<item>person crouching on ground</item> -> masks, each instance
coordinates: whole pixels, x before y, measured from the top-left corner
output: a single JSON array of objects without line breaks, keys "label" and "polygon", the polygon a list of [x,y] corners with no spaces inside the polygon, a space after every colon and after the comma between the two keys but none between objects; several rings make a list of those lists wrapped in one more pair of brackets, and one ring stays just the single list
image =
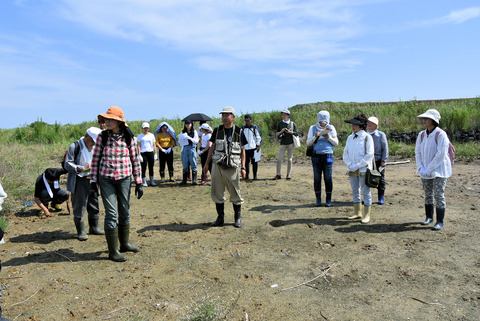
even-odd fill
[{"label": "person crouching on ground", "polygon": [[92,192],[90,183],[91,165],[93,150],[96,140],[101,131],[98,127],[90,127],[86,132],[85,136],[70,145],[65,158],[65,168],[68,172],[67,189],[72,195],[72,200],[74,221],[77,232],[77,236],[80,241],[84,241],[88,239],[88,235],[85,231],[83,217],[85,210],[88,212],[89,234],[98,235],[105,235],[104,231],[100,229],[98,225],[100,216],[98,194]]},{"label": "person crouching on ground", "polygon": [[[365,184],[366,172],[367,168],[372,169],[374,154],[374,146],[372,137],[365,131],[366,127],[367,119],[364,114],[360,114],[351,119],[344,121],[351,124],[353,132],[347,139],[343,155],[343,160],[347,167],[347,175],[349,175],[352,192],[354,207],[354,215],[347,218],[350,219],[361,219],[362,224],[370,221],[372,199],[370,188]],[[362,213],[362,202],[360,194],[361,189],[364,203],[363,214]]]},{"label": "person crouching on ground", "polygon": [[387,138],[384,132],[378,131],[378,126],[379,122],[377,118],[372,116],[368,118],[367,125],[367,132],[372,136],[374,143],[374,159],[376,167],[381,174],[380,181],[378,188],[378,204],[383,206],[384,202],[384,196],[386,188],[385,173],[385,169],[387,160],[389,155]]},{"label": "person crouching on ground", "polygon": [[[118,107],[114,106],[109,108],[105,114],[98,115],[99,120],[105,120],[107,130],[102,132],[98,137],[94,149],[91,166],[91,179],[92,189],[98,193],[97,184],[99,185],[105,209],[105,232],[109,254],[109,259],[118,262],[122,262],[128,260],[121,252],[140,252],[139,248],[129,244],[130,212],[131,175],[133,174],[136,183],[135,192],[139,200],[143,195],[141,167],[138,157],[135,137],[125,122],[123,111]],[[120,241],[120,253],[117,248]]]},{"label": "person crouching on ground", "polygon": [[[422,225],[428,225],[433,221],[434,207],[436,207],[436,214],[437,221],[432,230],[441,230],[444,225],[444,219],[446,206],[445,193],[445,189],[447,180],[452,174],[452,165],[448,156],[448,152],[450,143],[448,136],[439,126],[439,122],[441,117],[439,112],[433,108],[418,116],[426,130],[420,132],[417,138],[416,143],[415,153],[417,169],[416,173],[420,175],[422,182],[425,195],[425,206],[426,218]],[[436,202],[436,206],[434,204],[434,199]]]},{"label": "person crouching on ground", "polygon": [[238,228],[242,227],[241,216],[241,206],[243,202],[240,193],[240,180],[239,167],[241,170],[241,175],[244,180],[246,174],[245,161],[245,150],[241,143],[241,128],[234,125],[235,111],[232,107],[225,107],[221,112],[223,125],[216,127],[213,132],[211,139],[212,145],[209,151],[205,167],[203,169],[203,174],[206,175],[210,162],[213,162],[212,167],[212,177],[211,196],[216,205],[217,219],[210,226],[222,226],[224,222],[225,189],[229,190],[230,200],[233,204],[235,224],[233,225]]},{"label": "person crouching on ground", "polygon": [[[69,195],[68,191],[60,188],[59,181],[60,176],[66,173],[63,168],[47,168],[37,179],[35,185],[35,190],[34,194],[35,198],[35,203],[40,207],[42,212],[48,217],[51,216],[50,212],[48,209],[48,203],[51,202],[51,207],[56,211],[61,211],[60,203],[61,204],[69,199]],[[69,207],[68,201],[67,206]],[[70,207],[68,210],[70,211]]]}]

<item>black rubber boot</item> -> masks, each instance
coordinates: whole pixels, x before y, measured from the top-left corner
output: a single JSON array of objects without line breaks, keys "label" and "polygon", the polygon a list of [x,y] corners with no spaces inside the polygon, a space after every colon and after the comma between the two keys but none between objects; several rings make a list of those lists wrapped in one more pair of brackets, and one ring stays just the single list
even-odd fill
[{"label": "black rubber boot", "polygon": [[217,219],[212,224],[211,222],[211,226],[223,226],[224,224],[224,203],[216,203]]},{"label": "black rubber boot", "polygon": [[242,227],[241,216],[241,205],[237,205],[233,204],[234,214],[235,224],[234,222],[234,227],[238,228]]},{"label": "black rubber boot", "polygon": [[174,171],[169,171],[169,180],[170,182],[174,182],[175,181],[174,178]]},{"label": "black rubber boot", "polygon": [[181,185],[186,185],[188,176],[190,174],[187,172],[183,172],[183,178],[180,184]]},{"label": "black rubber boot", "polygon": [[86,241],[88,239],[88,235],[86,234],[84,226],[84,222],[80,219],[82,218],[75,218],[74,216],[74,221],[77,232],[77,236],[78,240],[82,241]]},{"label": "black rubber boot", "polygon": [[327,207],[331,207],[332,205],[332,200],[331,202],[332,195],[331,191],[329,194],[327,191],[326,196],[326,201],[325,206]]},{"label": "black rubber boot", "polygon": [[120,244],[120,252],[127,252],[127,251],[131,252],[135,252],[135,253],[140,251],[140,248],[129,244],[129,236],[130,224],[122,225],[118,224],[118,233]]},{"label": "black rubber boot", "polygon": [[192,171],[192,185],[197,185],[197,171]]},{"label": "black rubber boot", "polygon": [[321,205],[321,192],[317,192],[315,193],[316,199],[315,207],[320,207]]},{"label": "black rubber boot", "polygon": [[423,225],[428,225],[432,222],[433,222],[434,209],[434,205],[432,204],[425,204],[425,209],[426,217],[425,221],[420,224]]},{"label": "black rubber boot", "polygon": [[436,216],[437,220],[436,224],[432,227],[432,230],[440,230],[443,228],[444,224],[445,208],[436,208]]},{"label": "black rubber boot", "polygon": [[256,180],[258,179],[257,175],[258,169],[258,164],[257,162],[253,162],[252,165],[253,179]]},{"label": "black rubber boot", "polygon": [[105,233],[104,231],[100,229],[98,225],[99,223],[99,215],[95,216],[92,216],[88,218],[89,226],[89,234],[96,235],[104,235]]},{"label": "black rubber boot", "polygon": [[116,262],[124,262],[128,259],[123,255],[119,252],[118,248],[119,244],[118,232],[118,228],[114,228],[116,229],[105,229],[105,234],[107,242],[109,254],[109,259]]}]

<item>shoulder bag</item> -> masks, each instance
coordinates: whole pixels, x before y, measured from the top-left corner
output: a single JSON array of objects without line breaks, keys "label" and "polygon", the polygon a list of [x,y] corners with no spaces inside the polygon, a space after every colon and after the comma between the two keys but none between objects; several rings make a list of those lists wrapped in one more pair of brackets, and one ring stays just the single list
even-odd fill
[{"label": "shoulder bag", "polygon": [[[365,184],[367,187],[374,188],[378,188],[380,181],[381,177],[381,173],[377,170],[375,161],[375,157],[373,160],[373,169],[371,170],[367,167],[366,173]],[[365,155],[366,153],[366,146],[368,138],[366,136],[365,143]]]}]

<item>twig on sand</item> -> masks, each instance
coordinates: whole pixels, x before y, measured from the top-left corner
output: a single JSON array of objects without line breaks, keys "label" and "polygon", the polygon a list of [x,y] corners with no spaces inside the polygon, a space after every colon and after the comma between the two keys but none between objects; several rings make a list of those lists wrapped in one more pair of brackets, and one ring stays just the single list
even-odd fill
[{"label": "twig on sand", "polygon": [[14,306],[21,304],[27,301],[34,296],[40,291],[38,289],[36,292],[29,297],[23,301],[16,303],[10,306],[9,309],[13,307]]},{"label": "twig on sand", "polygon": [[338,265],[338,263],[334,263],[329,266],[319,275],[312,279],[297,285],[295,285],[295,286],[283,289],[276,293],[281,292],[296,288],[309,283],[321,277],[323,277],[328,273],[331,268]]},{"label": "twig on sand", "polygon": [[[51,252],[65,258],[71,262],[73,262],[71,259],[64,255],[57,252],[57,251],[53,251]],[[41,248],[46,252],[48,252],[48,250],[44,248]]]},{"label": "twig on sand", "polygon": [[410,163],[410,160],[405,160],[407,161],[402,161],[390,162],[385,163],[388,165],[396,165]]},{"label": "twig on sand", "polygon": [[442,306],[442,304],[440,303],[435,303],[427,302],[423,300],[413,297],[409,297],[412,299],[425,304],[432,305],[438,305]]},{"label": "twig on sand", "polygon": [[108,313],[107,314],[107,315],[110,314],[114,313],[118,311],[127,308],[125,307],[121,307],[121,308],[114,310]]}]

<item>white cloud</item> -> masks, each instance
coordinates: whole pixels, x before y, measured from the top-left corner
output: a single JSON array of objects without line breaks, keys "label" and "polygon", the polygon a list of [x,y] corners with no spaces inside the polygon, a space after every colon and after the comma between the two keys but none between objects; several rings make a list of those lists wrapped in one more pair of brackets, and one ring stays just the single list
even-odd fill
[{"label": "white cloud", "polygon": [[[194,60],[199,68],[213,69],[230,68],[235,64],[242,66],[247,63],[253,65],[262,62],[288,64],[298,62],[313,63],[323,59],[336,57],[351,52],[345,42],[362,32],[358,19],[351,6],[343,5],[341,1],[314,0],[279,0],[275,1],[261,0],[183,0],[167,1],[145,0],[114,0],[90,1],[64,0],[60,12],[63,17],[77,22],[99,33],[125,38],[134,41],[156,42],[167,47],[197,56]],[[214,59],[219,59],[215,64]]]},{"label": "white cloud", "polygon": [[472,7],[464,9],[453,11],[448,14],[448,15],[438,18],[426,21],[425,24],[429,25],[440,24],[448,24],[446,23],[460,24],[472,19],[480,17],[480,7]]}]

